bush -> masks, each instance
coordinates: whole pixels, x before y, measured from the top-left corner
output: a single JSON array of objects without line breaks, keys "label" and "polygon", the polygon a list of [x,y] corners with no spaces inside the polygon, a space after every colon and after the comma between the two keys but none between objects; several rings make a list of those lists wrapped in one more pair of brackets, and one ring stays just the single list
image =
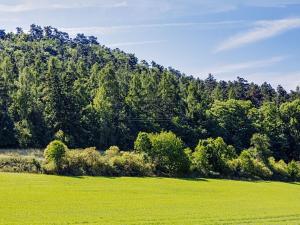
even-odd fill
[{"label": "bush", "polygon": [[149,163],[145,161],[145,156],[139,153],[127,152],[123,152],[118,155],[114,156],[111,158],[109,158],[109,163],[113,169],[114,175],[119,176],[149,176],[153,175],[153,166]]},{"label": "bush", "polygon": [[268,164],[273,173],[274,180],[275,179],[285,180],[289,179],[288,166],[283,160],[281,160],[277,162],[275,161],[274,157],[270,157],[268,160]]},{"label": "bush", "polygon": [[44,152],[44,156],[46,160],[46,161],[43,168],[45,173],[50,173],[59,174],[63,173],[63,165],[65,164],[64,160],[66,160],[64,158],[68,149],[66,145],[62,142],[57,140],[50,142],[49,144],[46,148]]},{"label": "bush", "polygon": [[253,135],[251,139],[251,145],[253,146],[253,150],[255,150],[256,155],[259,160],[266,162],[268,158],[272,153],[269,148],[270,148],[270,140],[266,135],[262,134],[259,134],[257,133]]},{"label": "bush", "polygon": [[270,178],[273,174],[271,170],[263,163],[265,162],[258,160],[260,159],[255,158],[255,152],[254,152],[250,150],[243,150],[238,159],[238,164],[237,168],[238,172],[241,176],[253,178]]},{"label": "bush", "polygon": [[35,158],[23,156],[1,156],[0,159],[0,171],[3,172],[21,172],[36,173],[40,173],[41,171],[41,162]]},{"label": "bush", "polygon": [[162,132],[158,134],[148,134],[151,142],[151,150],[143,150],[151,160],[154,164],[156,168],[156,173],[160,175],[171,176],[181,176],[187,173],[190,167],[190,163],[187,155],[185,154],[184,149],[185,147],[181,139],[177,137],[174,133],[170,132]]},{"label": "bush", "polygon": [[44,156],[47,161],[52,161],[57,164],[59,164],[62,159],[65,155],[66,152],[68,148],[67,147],[63,142],[56,140],[54,141],[52,141],[46,148],[44,152]]},{"label": "bush", "polygon": [[[84,175],[95,176],[148,176],[152,175],[153,168],[151,164],[145,161],[145,159],[143,155],[139,153],[121,152],[117,146],[111,146],[103,155],[94,148],[89,148],[82,150],[74,150],[68,151],[64,160],[61,166],[61,174],[68,175],[73,175],[80,176]],[[48,170],[53,169],[53,164],[48,164]]]},{"label": "bush", "polygon": [[143,152],[147,154],[149,154],[151,151],[152,145],[149,137],[147,133],[143,132],[140,132],[138,135],[138,136],[135,142],[134,143],[134,150],[138,152]]},{"label": "bush", "polygon": [[112,158],[110,157],[116,156],[120,154],[120,150],[118,146],[111,146],[110,148],[105,151],[105,156],[107,156],[108,158]]},{"label": "bush", "polygon": [[70,175],[74,175],[78,176],[82,175],[99,176],[104,176],[111,175],[113,174],[112,170],[113,170],[108,163],[108,161],[94,148],[86,148],[88,149],[80,150],[76,150],[68,151],[66,157],[66,162],[64,167],[63,165],[64,174]]},{"label": "bush", "polygon": [[228,161],[234,158],[236,154],[233,146],[227,145],[221,137],[215,139],[211,138],[204,140],[200,140],[196,148],[194,153],[192,155],[192,169],[205,175],[218,173],[221,174],[228,174],[230,170],[228,163]]},{"label": "bush", "polygon": [[300,180],[300,162],[297,162],[293,160],[294,161],[292,161],[288,164],[287,169],[289,175],[292,180]]}]

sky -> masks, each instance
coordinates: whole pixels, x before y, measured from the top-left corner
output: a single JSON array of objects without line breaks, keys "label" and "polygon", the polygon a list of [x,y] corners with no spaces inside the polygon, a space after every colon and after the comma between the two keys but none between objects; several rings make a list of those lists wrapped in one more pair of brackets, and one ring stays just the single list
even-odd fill
[{"label": "sky", "polygon": [[266,81],[276,87],[279,83],[288,90],[295,89],[300,83],[300,0],[0,0],[0,23],[3,30],[14,31],[16,27],[21,27],[26,31],[32,23],[42,26],[50,25],[67,32],[72,36],[81,33],[97,36],[100,43],[112,48],[119,48],[129,53],[133,53],[141,60],[154,61],[166,67],[170,66],[194,77],[205,78],[210,72],[219,80],[232,80],[239,76],[245,78],[250,82],[261,83]]}]

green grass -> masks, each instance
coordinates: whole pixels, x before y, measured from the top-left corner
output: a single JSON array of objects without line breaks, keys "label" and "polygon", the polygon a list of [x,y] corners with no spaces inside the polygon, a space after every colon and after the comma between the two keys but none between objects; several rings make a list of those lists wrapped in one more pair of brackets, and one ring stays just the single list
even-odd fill
[{"label": "green grass", "polygon": [[224,180],[189,180],[158,178],[101,178],[85,177],[81,178],[71,177],[63,177],[40,175],[0,173],[0,224],[11,225],[16,224],[20,225],[73,224],[97,224],[101,225],[110,224],[125,224],[176,224],[180,225],[199,224],[300,224],[300,185],[295,183],[265,182],[248,182]]}]

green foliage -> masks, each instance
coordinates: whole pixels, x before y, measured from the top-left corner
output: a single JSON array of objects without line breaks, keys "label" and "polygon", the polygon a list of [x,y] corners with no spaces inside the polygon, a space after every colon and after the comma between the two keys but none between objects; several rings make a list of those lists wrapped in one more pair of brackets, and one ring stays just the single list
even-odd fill
[{"label": "green foliage", "polygon": [[31,173],[40,173],[41,171],[41,162],[33,157],[22,156],[18,155],[1,155],[0,158],[0,171],[3,172],[13,172],[24,173],[22,172]]},{"label": "green foliage", "polygon": [[96,176],[106,176],[113,175],[114,170],[113,169],[109,164],[108,160],[104,157],[94,148],[86,148],[88,149],[80,150],[72,150],[67,152],[66,157],[65,164],[63,167],[63,173],[67,175],[74,175],[79,176],[83,175]]},{"label": "green foliage", "polygon": [[255,125],[258,130],[259,130],[261,134],[265,134],[269,138],[270,144],[270,150],[272,151],[272,155],[276,157],[277,158],[281,158],[285,159],[287,158],[286,153],[288,142],[286,133],[284,132],[285,128],[285,125],[282,119],[282,117],[279,109],[276,104],[277,103],[271,102],[265,102],[258,110],[258,115],[255,121]]},{"label": "green foliage", "polygon": [[136,153],[130,152],[123,152],[118,155],[112,156],[114,157],[109,158],[109,166],[110,164],[113,170],[113,175],[120,176],[151,176],[153,173],[153,167],[151,163],[145,161],[145,159],[144,155]]},{"label": "green foliage", "polygon": [[287,169],[288,173],[291,179],[295,180],[299,180],[300,178],[300,163],[293,160],[288,164]]},{"label": "green foliage", "polygon": [[256,154],[258,159],[262,161],[267,161],[267,159],[271,154],[271,152],[269,148],[270,146],[269,142],[270,140],[266,135],[258,134],[257,133],[253,135],[251,139],[251,144],[253,147],[253,152],[254,150]]},{"label": "green foliage", "polygon": [[233,99],[223,102],[219,101],[215,101],[211,108],[207,112],[213,123],[210,129],[213,134],[217,136],[223,137],[226,142],[233,145],[240,150],[249,146],[249,141],[255,129],[253,125],[252,116],[254,110],[252,105],[250,101],[246,101],[234,100]]},{"label": "green foliage", "polygon": [[300,132],[299,134],[300,126],[300,99],[295,100],[295,101],[282,104],[280,107],[280,111],[282,116],[282,119],[285,124],[285,132],[287,136],[289,141],[289,145],[287,151],[288,157],[296,160],[300,160]]},{"label": "green foliage", "polygon": [[[254,153],[254,159],[264,164],[268,164],[268,157],[273,156],[278,162],[282,159],[288,162],[293,160],[300,161],[300,110],[299,87],[296,91],[286,92],[280,85],[276,90],[268,83],[257,85],[239,77],[233,81],[217,81],[211,74],[204,80],[194,78],[172,68],[166,68],[154,62],[139,61],[133,54],[128,54],[118,49],[113,50],[99,44],[95,37],[87,37],[81,33],[71,40],[67,34],[52,27],[43,27],[32,25],[27,33],[22,32],[10,33],[0,32],[0,148],[43,148],[52,140],[58,140],[65,143],[71,148],[84,148],[95,145],[99,149],[106,149],[110,146],[116,145],[123,149],[134,149],[138,152],[145,152],[155,164],[158,173],[165,175],[175,175],[186,173],[192,153],[187,156],[184,152],[185,147],[194,148],[199,139],[215,138],[220,137],[228,144],[233,146],[238,154],[243,150],[251,148]],[[67,168],[67,163],[51,160],[44,167],[54,168],[61,164]],[[215,166],[206,169],[223,174],[229,173]],[[182,140],[171,141],[170,134],[161,131],[170,131]],[[238,160],[229,160],[228,165],[233,172]],[[152,132],[166,137],[166,141],[155,134],[147,135]],[[134,144],[134,138],[138,137]],[[146,132],[138,135],[142,131]]]},{"label": "green foliage", "polygon": [[192,154],[192,164],[194,169],[199,172],[207,175],[213,172],[221,173],[224,174],[228,173],[229,169],[228,161],[234,158],[236,154],[234,147],[226,144],[223,139],[219,137],[215,139],[211,138],[204,140],[200,140],[195,150]]},{"label": "green foliage", "polygon": [[63,142],[56,140],[49,143],[44,152],[44,156],[46,160],[46,163],[50,163],[51,164],[50,167],[53,167],[57,169],[57,173],[60,170],[62,165],[63,159],[65,156],[66,152],[68,149],[66,145]]},{"label": "green foliage", "polygon": [[[141,137],[144,136],[143,140],[147,140],[142,132],[139,136],[136,142],[139,151],[146,153],[147,155],[155,165],[158,174],[166,175],[171,176],[181,175],[185,174],[188,170],[189,166],[189,160],[187,156],[184,151],[185,146],[181,139],[177,137],[174,133],[170,132],[163,132],[153,134],[155,133],[148,134],[148,137],[151,142],[151,147],[149,150],[149,143],[145,144],[141,144]],[[142,149],[143,146],[146,149]]]},{"label": "green foliage", "polygon": [[137,137],[134,143],[134,149],[138,152],[143,152],[147,154],[150,154],[152,149],[152,146],[151,141],[148,134],[144,132],[140,132]]},{"label": "green foliage", "polygon": [[270,157],[268,160],[268,164],[273,173],[275,179],[277,179],[288,180],[290,176],[288,170],[288,164],[287,164],[282,160],[281,160],[277,162],[275,161],[274,157]]},{"label": "green foliage", "polygon": [[256,153],[252,150],[245,150],[243,151],[242,151],[238,159],[237,160],[237,167],[236,169],[241,176],[248,177],[257,178],[270,179],[273,174],[271,170],[267,167],[264,162],[256,158]]}]

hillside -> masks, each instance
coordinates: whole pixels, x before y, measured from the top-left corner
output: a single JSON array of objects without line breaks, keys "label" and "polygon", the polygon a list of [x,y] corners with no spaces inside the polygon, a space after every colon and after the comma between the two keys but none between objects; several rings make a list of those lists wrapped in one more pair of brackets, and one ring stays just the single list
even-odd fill
[{"label": "hillside", "polygon": [[240,151],[250,146],[250,139],[254,133],[260,133],[269,137],[273,157],[289,160],[300,160],[300,120],[299,116],[300,96],[299,89],[288,93],[280,85],[276,90],[267,83],[260,85],[249,83],[241,78],[231,82],[217,81],[211,74],[207,79],[203,80],[188,76],[172,68],[166,68],[154,62],[139,61],[134,55],[125,53],[118,49],[113,50],[99,44],[95,37],[87,37],[81,34],[72,40],[69,35],[54,28],[31,25],[29,33],[24,33],[20,27],[16,33],[6,33],[2,30],[0,34],[0,148],[25,147],[44,147],[55,138],[64,141],[69,147],[84,147],[95,146],[99,149],[105,149],[110,146],[117,145],[122,149],[130,149],[139,131],[149,132],[172,131],[184,141],[187,146],[194,147],[200,139],[219,136]]}]

